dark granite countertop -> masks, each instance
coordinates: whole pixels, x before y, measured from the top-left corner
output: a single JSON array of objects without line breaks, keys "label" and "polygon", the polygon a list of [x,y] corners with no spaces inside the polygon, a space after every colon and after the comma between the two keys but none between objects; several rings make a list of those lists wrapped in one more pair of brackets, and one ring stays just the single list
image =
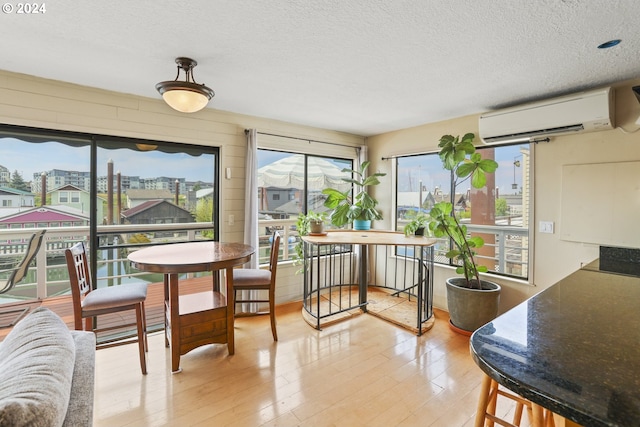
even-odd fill
[{"label": "dark granite countertop", "polygon": [[568,419],[585,426],[640,426],[640,278],[587,270],[579,270],[482,327],[472,335],[470,345],[473,358],[483,371],[504,386]]}]

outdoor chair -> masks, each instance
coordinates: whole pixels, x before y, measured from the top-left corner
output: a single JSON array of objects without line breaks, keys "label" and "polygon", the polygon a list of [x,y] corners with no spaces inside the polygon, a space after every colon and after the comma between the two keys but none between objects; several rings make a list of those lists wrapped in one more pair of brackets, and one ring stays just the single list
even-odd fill
[{"label": "outdoor chair", "polygon": [[[274,341],[277,341],[277,337],[275,311],[275,290],[276,274],[279,248],[281,237],[277,230],[273,235],[271,249],[269,269],[234,269],[233,274],[233,282],[234,300],[236,304],[247,303],[269,303],[269,311],[245,312],[236,313],[236,317],[245,316],[270,314],[271,328]],[[268,291],[268,298],[258,297],[255,291],[261,292]],[[238,298],[238,291],[247,291],[242,293],[242,297]]]},{"label": "outdoor chair", "polygon": [[[9,272],[7,279],[0,289],[0,294],[6,293],[12,290],[17,284],[23,280],[27,273],[30,265],[38,252],[42,243],[46,230],[42,229],[35,232],[31,237],[28,243],[24,256],[14,268],[0,271],[0,273],[5,273]],[[28,313],[30,307],[21,307],[0,311],[0,315],[5,316],[9,316],[17,313],[16,317],[12,317],[8,323],[0,324],[0,329],[14,326],[20,319]]]},{"label": "outdoor chair", "polygon": [[[92,288],[90,271],[88,266],[86,248],[82,241],[65,250],[66,263],[68,268],[72,294],[75,330],[81,330],[92,331],[97,334],[103,332],[122,329],[133,326],[137,328],[137,338],[125,339],[115,339],[97,343],[96,348],[99,349],[137,342],[139,350],[140,366],[143,374],[147,374],[146,359],[146,353],[148,349],[146,330],[146,321],[144,304],[147,296],[147,283],[135,283],[95,289]],[[136,322],[120,323],[111,326],[99,327],[94,327],[94,321],[97,316],[134,310]]]}]

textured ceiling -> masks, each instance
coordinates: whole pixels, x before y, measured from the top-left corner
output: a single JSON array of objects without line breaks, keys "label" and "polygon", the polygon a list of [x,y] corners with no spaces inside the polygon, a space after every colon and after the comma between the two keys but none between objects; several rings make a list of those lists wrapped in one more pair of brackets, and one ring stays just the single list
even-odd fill
[{"label": "textured ceiling", "polygon": [[[155,83],[176,78],[175,57],[188,56],[199,61],[193,73],[197,82],[206,84],[216,92],[211,108],[347,132],[366,136],[600,86],[640,76],[640,7],[637,0],[496,0],[486,1],[468,0],[446,1],[424,0],[228,0],[196,0],[184,1],[132,0],[88,1],[59,0],[48,3],[44,14],[1,13],[0,20],[2,39],[1,69],[158,99]],[[609,50],[596,49],[599,44],[618,37],[623,43]]]}]

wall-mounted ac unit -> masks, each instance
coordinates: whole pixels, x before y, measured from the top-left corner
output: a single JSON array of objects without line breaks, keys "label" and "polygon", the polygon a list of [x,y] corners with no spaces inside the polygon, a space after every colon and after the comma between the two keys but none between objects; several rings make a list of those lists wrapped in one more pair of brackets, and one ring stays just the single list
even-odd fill
[{"label": "wall-mounted ac unit", "polygon": [[481,115],[479,119],[479,135],[486,144],[500,144],[518,142],[530,142],[540,138],[564,134],[605,130],[614,128],[613,115],[614,106],[613,97],[613,90],[609,88],[589,91],[509,108],[488,113]]}]

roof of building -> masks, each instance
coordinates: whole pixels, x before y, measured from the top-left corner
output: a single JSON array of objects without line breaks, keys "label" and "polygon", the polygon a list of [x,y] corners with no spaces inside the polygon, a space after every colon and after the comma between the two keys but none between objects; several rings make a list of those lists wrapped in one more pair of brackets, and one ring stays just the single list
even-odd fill
[{"label": "roof of building", "polygon": [[159,190],[137,189],[130,189],[126,191],[126,195],[129,199],[134,200],[146,200],[159,199],[172,200],[174,196],[169,190]]},{"label": "roof of building", "polygon": [[[64,205],[45,205],[26,209],[22,208],[18,208],[12,213],[4,216],[0,219],[0,223],[15,223],[38,222],[65,221],[79,220],[88,221],[90,217],[78,209]],[[9,210],[2,210],[3,214]]]},{"label": "roof of building", "polygon": [[190,212],[183,208],[165,200],[157,199],[159,200],[151,200],[144,202],[137,206],[126,210],[121,213],[122,217],[129,218],[136,215],[162,204],[168,204],[177,210],[181,210],[190,214]]},{"label": "roof of building", "polygon": [[9,187],[3,186],[4,187],[0,187],[0,192],[18,195],[33,196],[34,194],[28,191],[21,190]]}]

